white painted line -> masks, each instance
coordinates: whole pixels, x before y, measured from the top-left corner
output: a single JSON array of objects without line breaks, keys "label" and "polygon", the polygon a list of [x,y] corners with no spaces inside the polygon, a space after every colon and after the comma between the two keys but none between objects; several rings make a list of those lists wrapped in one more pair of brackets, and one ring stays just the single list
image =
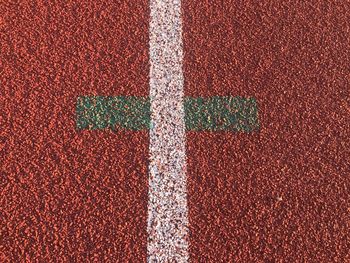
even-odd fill
[{"label": "white painted line", "polygon": [[150,0],[151,17],[150,26],[150,87],[151,109],[150,150],[149,182],[148,219],[147,229],[148,233],[148,262],[188,262],[189,258],[188,251],[188,219],[187,194],[185,139],[185,127],[183,97],[184,79],[182,69],[183,50],[182,37],[181,4],[181,0]]}]

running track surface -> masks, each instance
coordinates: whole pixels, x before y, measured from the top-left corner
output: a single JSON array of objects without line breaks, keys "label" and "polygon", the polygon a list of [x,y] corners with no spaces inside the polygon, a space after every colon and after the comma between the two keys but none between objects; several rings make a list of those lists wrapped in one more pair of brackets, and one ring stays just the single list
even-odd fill
[{"label": "running track surface", "polygon": [[[198,97],[219,96],[236,96],[255,97],[259,106],[260,131],[251,133],[209,132],[187,132],[187,165],[190,236],[190,257],[192,262],[350,262],[350,181],[349,177],[350,111],[349,84],[350,46],[350,5],[345,1],[210,1],[189,0],[182,3],[183,23],[185,95]],[[1,1],[0,6],[0,79],[1,83],[0,134],[0,262],[70,261],[125,262],[145,262],[147,255],[147,224],[148,158],[149,136],[147,131],[77,131],[75,124],[75,106],[77,97],[88,95],[118,96],[125,95],[149,96],[149,1],[124,1],[70,1],[47,4],[42,1]]]}]

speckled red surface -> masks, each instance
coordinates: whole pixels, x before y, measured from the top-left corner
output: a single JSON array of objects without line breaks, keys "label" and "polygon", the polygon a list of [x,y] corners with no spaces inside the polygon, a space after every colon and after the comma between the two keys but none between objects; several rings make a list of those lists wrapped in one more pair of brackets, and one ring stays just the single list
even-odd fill
[{"label": "speckled red surface", "polygon": [[259,105],[260,132],[249,134],[187,132],[187,142],[190,226],[192,235],[190,254],[193,262],[350,262],[350,150],[350,95],[350,4],[346,1],[210,1],[183,1],[185,57],[184,65],[186,86],[186,95],[199,96],[228,95],[254,96]]},{"label": "speckled red surface", "polygon": [[32,1],[0,1],[1,22],[0,33],[1,128],[0,227],[0,262],[142,262],[146,260],[146,244],[148,132],[77,131],[75,127],[75,106],[78,95],[132,95],[147,96],[149,92],[148,77],[148,22],[149,12],[148,1],[83,1]]},{"label": "speckled red surface", "polygon": [[[192,262],[350,262],[350,184],[349,180],[350,110],[349,88],[350,8],[348,1],[218,1],[183,1],[186,95],[197,96],[227,95],[252,96],[258,100],[261,130],[252,134],[187,132],[189,208],[191,233],[190,254]],[[149,1],[49,1],[4,1],[0,2],[0,122],[0,262],[144,262],[146,258],[146,240],[148,132],[76,131],[75,126],[75,103],[78,95],[149,95],[148,39]]]}]

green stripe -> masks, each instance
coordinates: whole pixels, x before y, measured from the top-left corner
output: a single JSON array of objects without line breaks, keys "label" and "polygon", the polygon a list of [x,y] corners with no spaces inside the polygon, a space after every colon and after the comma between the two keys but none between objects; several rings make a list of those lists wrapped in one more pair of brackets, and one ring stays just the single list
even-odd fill
[{"label": "green stripe", "polygon": [[256,100],[254,98],[232,97],[224,97],[214,96],[207,98],[195,98],[189,97],[185,98],[185,115],[186,129],[191,130],[206,130],[217,131],[224,130],[248,132],[258,129],[258,113]]},{"label": "green stripe", "polygon": [[[187,130],[195,130],[199,131],[204,130],[215,131],[226,130],[230,131],[247,132],[253,131],[259,129],[258,116],[258,109],[256,100],[254,98],[232,97],[227,96],[225,97],[214,96],[207,98],[200,98],[186,97],[184,102],[185,112],[185,122]],[[122,96],[113,97],[109,96],[83,96],[78,97],[76,110],[77,112],[77,129],[117,129],[140,130],[150,128],[150,100],[146,97]]]},{"label": "green stripe", "polygon": [[88,129],[92,130],[97,129],[117,129],[140,130],[149,128],[150,120],[150,103],[149,99],[145,97],[123,96],[114,97],[108,96],[86,96],[82,97],[78,97],[76,111],[77,109],[77,129]]}]

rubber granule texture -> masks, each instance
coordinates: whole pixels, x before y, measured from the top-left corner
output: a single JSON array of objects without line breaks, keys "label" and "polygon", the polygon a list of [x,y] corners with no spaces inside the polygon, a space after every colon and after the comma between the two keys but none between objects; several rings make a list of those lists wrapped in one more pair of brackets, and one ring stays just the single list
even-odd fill
[{"label": "rubber granule texture", "polygon": [[296,1],[292,0],[252,1],[215,0],[211,1],[190,0],[183,2],[185,96],[201,97],[222,96],[254,97],[259,105],[259,117],[260,131],[251,133],[209,132],[188,132],[187,137],[189,216],[191,235],[190,257],[193,262],[309,262],[315,263],[350,262],[350,99],[350,6],[348,1]]},{"label": "rubber granule texture", "polygon": [[130,1],[89,0],[69,1],[6,1],[0,1],[0,82],[1,96],[0,119],[0,262],[145,262],[147,252],[147,176],[149,135],[147,131],[83,131],[76,128],[76,101],[79,96],[149,96],[148,26],[149,22],[149,2],[144,0]]},{"label": "rubber granule texture", "polygon": [[[222,0],[182,0],[185,97],[204,98],[219,96],[254,98],[258,106],[259,129],[251,132],[209,131],[186,131],[187,182],[190,236],[190,262],[350,262],[350,72],[350,4],[345,0],[312,0],[308,1],[286,0],[256,1]],[[147,218],[149,147],[149,132],[145,130],[79,130],[76,125],[76,101],[81,96],[149,96],[149,0],[123,1],[100,0],[62,1],[24,1],[2,0],[0,7],[0,262],[145,262],[147,258]]]}]

